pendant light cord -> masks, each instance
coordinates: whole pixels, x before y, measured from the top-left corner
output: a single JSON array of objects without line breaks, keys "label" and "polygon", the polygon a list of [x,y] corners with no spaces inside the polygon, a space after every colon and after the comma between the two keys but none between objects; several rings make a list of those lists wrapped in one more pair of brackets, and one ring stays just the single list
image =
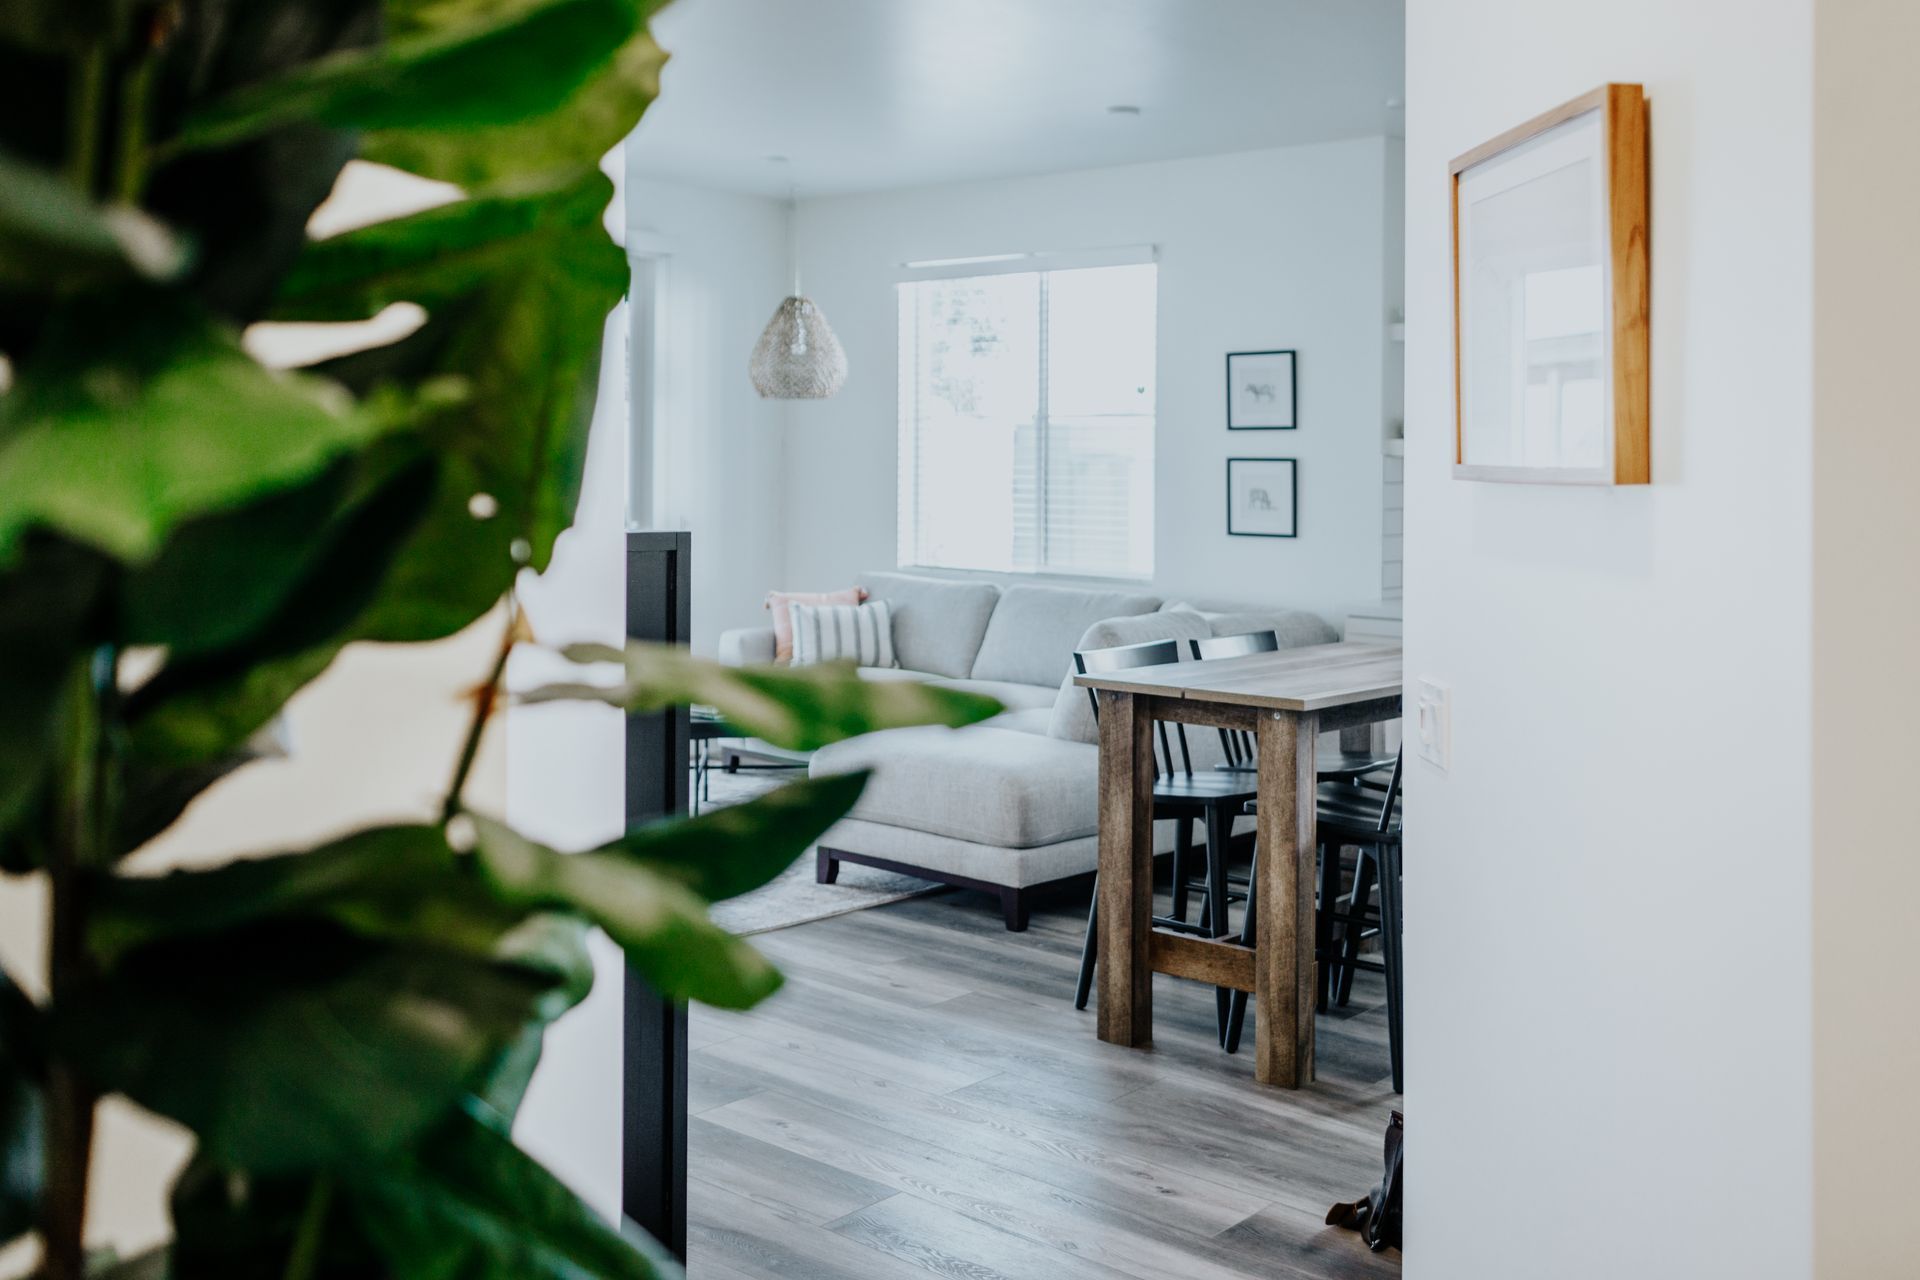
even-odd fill
[{"label": "pendant light cord", "polygon": [[797,197],[797,184],[790,179],[789,186],[788,215],[789,219],[788,233],[788,248],[793,277],[793,296],[798,297],[802,296],[800,262],[798,247],[797,216],[798,212]]}]

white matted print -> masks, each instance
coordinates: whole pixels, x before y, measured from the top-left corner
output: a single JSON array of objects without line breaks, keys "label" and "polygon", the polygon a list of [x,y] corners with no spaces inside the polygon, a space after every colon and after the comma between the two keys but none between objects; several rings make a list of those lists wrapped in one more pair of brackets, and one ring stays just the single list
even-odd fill
[{"label": "white matted print", "polygon": [[1235,536],[1294,537],[1298,535],[1298,465],[1296,460],[1280,458],[1229,458],[1227,462],[1228,503],[1228,533]]},{"label": "white matted print", "polygon": [[1296,352],[1292,350],[1229,353],[1226,358],[1228,419],[1228,429],[1292,429],[1297,427],[1297,397]]},{"label": "white matted print", "polygon": [[1453,161],[1457,476],[1462,479],[1552,483],[1628,484],[1648,482],[1646,109],[1640,85],[1613,84],[1553,109]]}]

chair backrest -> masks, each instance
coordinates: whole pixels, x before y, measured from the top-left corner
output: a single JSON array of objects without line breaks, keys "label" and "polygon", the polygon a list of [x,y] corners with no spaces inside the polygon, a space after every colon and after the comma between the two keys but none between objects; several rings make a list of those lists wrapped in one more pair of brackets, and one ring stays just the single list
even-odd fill
[{"label": "chair backrest", "polygon": [[1076,651],[1073,656],[1077,674],[1090,674],[1176,663],[1180,660],[1178,641],[1168,639],[1100,649]]},{"label": "chair backrest", "polygon": [[[1191,654],[1197,660],[1228,658],[1277,651],[1280,647],[1276,631],[1270,629],[1236,635],[1190,639]],[[1236,769],[1251,768],[1255,762],[1255,748],[1253,735],[1246,731],[1221,728],[1218,733],[1229,766]]]},{"label": "chair backrest", "polygon": [[1400,806],[1403,752],[1396,755],[1388,781],[1382,782],[1377,773],[1364,776],[1355,780],[1352,786],[1378,796],[1381,806],[1375,826],[1376,831],[1384,833],[1390,831],[1400,820]]},{"label": "chair backrest", "polygon": [[[1076,673],[1084,675],[1177,663],[1181,660],[1178,642],[1172,639],[1090,650],[1074,651],[1073,658]],[[1171,775],[1174,771],[1172,752],[1164,721],[1157,724],[1160,755],[1156,756],[1156,773]],[[1176,725],[1184,771],[1191,774],[1191,765],[1183,726]],[[1088,693],[1096,723],[1100,717],[1097,692],[1089,687]]]},{"label": "chair backrest", "polygon": [[1278,651],[1279,647],[1277,632],[1272,629],[1241,634],[1189,640],[1192,656],[1196,659],[1203,660],[1235,657],[1258,653]]}]

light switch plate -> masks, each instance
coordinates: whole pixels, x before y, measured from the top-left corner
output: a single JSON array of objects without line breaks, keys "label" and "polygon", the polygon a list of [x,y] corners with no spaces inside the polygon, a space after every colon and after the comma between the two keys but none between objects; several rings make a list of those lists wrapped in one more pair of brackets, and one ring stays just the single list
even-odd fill
[{"label": "light switch plate", "polygon": [[1444,772],[1450,768],[1451,732],[1451,686],[1429,678],[1421,678],[1417,681],[1413,730],[1419,756]]}]

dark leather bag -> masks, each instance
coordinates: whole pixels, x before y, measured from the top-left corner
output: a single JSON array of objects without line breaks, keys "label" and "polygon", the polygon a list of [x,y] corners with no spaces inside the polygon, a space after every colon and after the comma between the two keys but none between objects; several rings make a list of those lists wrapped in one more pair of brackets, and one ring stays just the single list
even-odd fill
[{"label": "dark leather bag", "polygon": [[1401,1245],[1403,1179],[1402,1151],[1403,1142],[1403,1113],[1392,1111],[1384,1136],[1384,1171],[1381,1181],[1360,1201],[1333,1205],[1325,1221],[1330,1225],[1346,1227],[1359,1231],[1371,1250],[1378,1252],[1390,1247],[1399,1249]]}]

